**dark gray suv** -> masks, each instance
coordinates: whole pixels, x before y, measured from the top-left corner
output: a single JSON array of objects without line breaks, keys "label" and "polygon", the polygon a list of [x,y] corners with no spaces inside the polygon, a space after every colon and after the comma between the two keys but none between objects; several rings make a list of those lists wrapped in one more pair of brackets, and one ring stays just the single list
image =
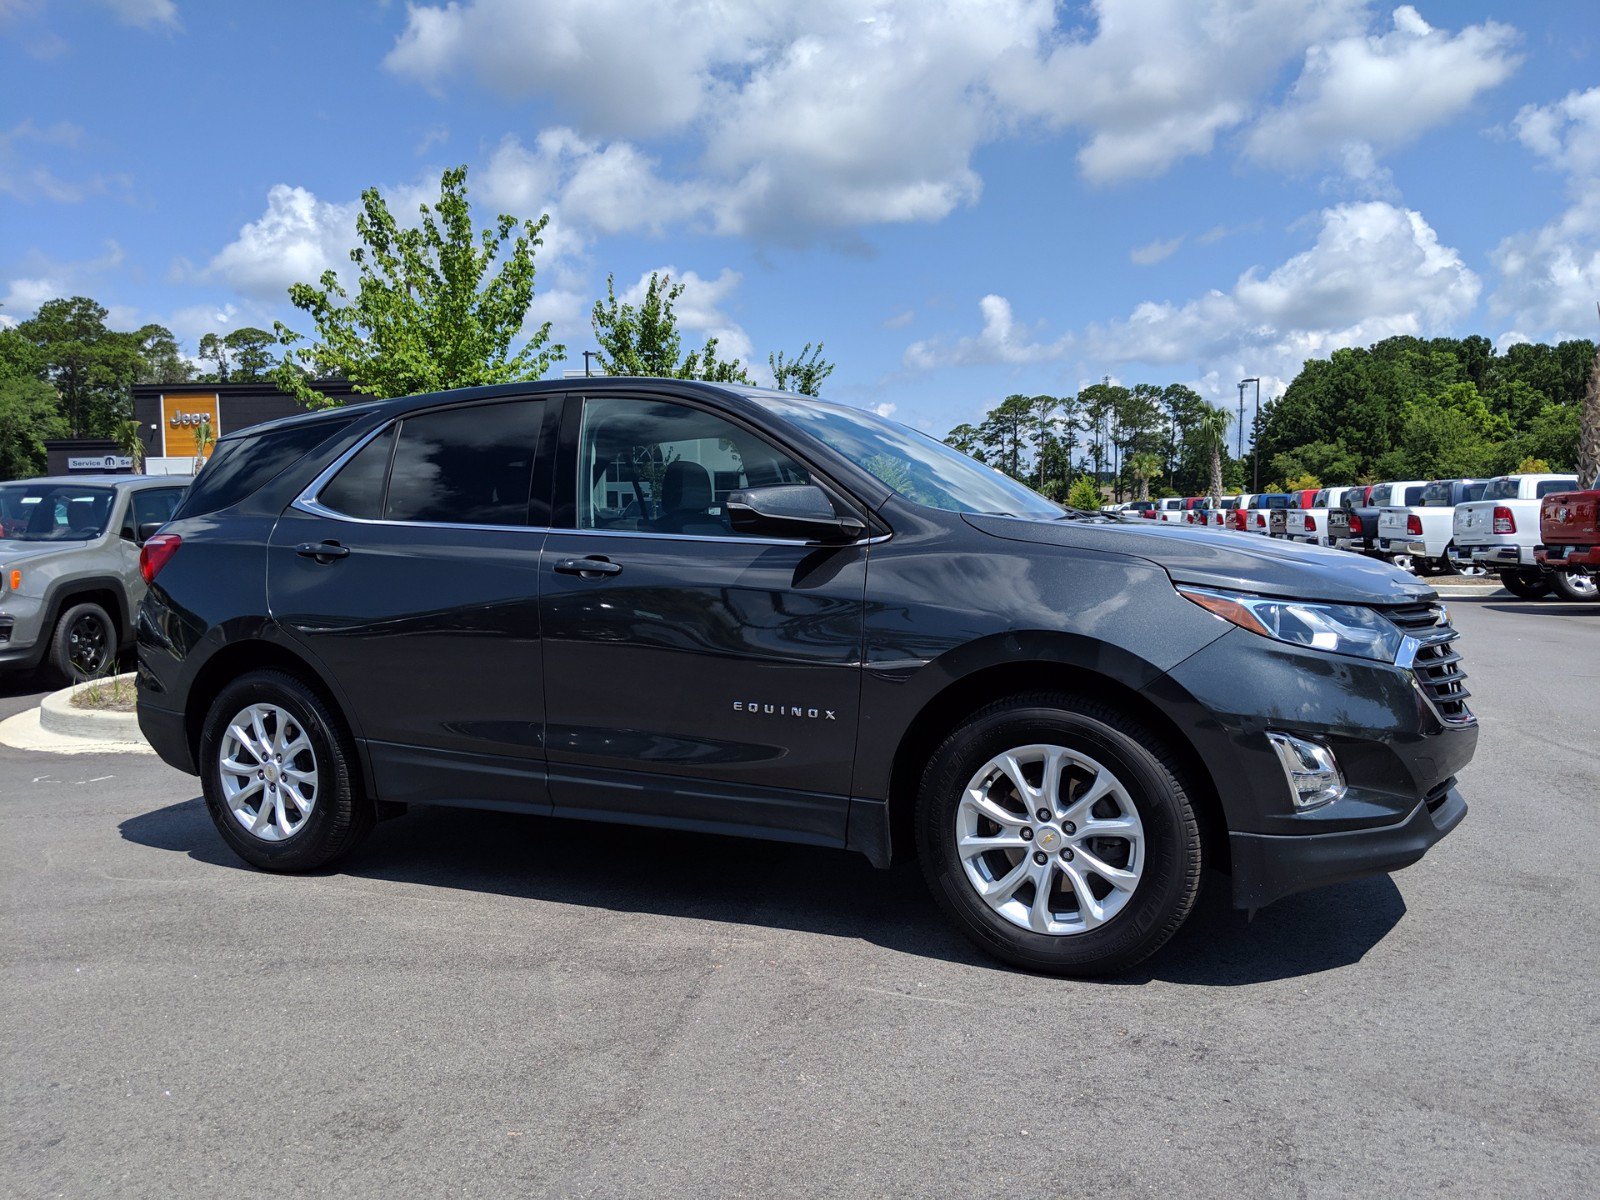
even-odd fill
[{"label": "dark gray suv", "polygon": [[269,871],[313,870],[351,851],[377,820],[419,805],[458,805],[781,839],[858,850],[879,865],[916,853],[939,905],[978,946],[1015,965],[1080,976],[1124,970],[1160,947],[1187,917],[1207,864],[1231,873],[1235,903],[1252,909],[1296,890],[1410,865],[1466,815],[1454,781],[1477,743],[1453,630],[1429,586],[1378,561],[1268,539],[1066,510],[915,431],[853,408],[781,393],[665,380],[602,379],[493,387],[374,403],[301,417],[228,435],[169,526],[143,550],[150,589],[138,623],[140,725],[166,762],[199,775],[218,831],[243,859]]}]

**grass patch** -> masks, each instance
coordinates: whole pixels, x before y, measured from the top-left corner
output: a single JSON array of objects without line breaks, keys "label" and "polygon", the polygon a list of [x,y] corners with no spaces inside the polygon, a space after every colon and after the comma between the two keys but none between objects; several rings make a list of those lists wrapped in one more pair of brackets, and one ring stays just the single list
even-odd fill
[{"label": "grass patch", "polygon": [[136,689],[134,679],[131,673],[88,681],[74,687],[71,702],[74,707],[113,712],[134,712],[136,705]]}]

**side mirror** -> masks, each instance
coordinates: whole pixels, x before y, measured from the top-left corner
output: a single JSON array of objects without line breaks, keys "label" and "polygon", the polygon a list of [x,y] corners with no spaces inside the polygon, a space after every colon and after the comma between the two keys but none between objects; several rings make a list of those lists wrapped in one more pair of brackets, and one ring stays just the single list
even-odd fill
[{"label": "side mirror", "polygon": [[853,517],[840,517],[825,493],[814,485],[783,485],[736,490],[729,494],[726,504],[730,525],[735,532],[754,535],[831,542],[849,542],[858,539],[865,530],[865,525]]},{"label": "side mirror", "polygon": [[141,546],[162,529],[163,522],[148,522],[139,526],[137,541]]}]

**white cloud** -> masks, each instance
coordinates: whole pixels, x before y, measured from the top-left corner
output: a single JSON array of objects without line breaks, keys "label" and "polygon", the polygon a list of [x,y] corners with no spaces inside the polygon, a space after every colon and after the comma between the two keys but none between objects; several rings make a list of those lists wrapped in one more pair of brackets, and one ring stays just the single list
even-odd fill
[{"label": "white cloud", "polygon": [[60,203],[77,203],[92,195],[101,195],[117,191],[125,193],[131,185],[130,177],[122,173],[98,174],[79,180],[65,179],[51,167],[42,163],[24,161],[23,147],[29,145],[54,149],[75,149],[81,141],[84,133],[82,127],[66,121],[57,121],[47,126],[40,126],[29,116],[7,130],[0,131],[0,193],[22,201],[44,200]]},{"label": "white cloud", "polygon": [[888,317],[880,324],[883,329],[898,329],[908,327],[915,320],[915,313],[913,309],[907,308]]},{"label": "white cloud", "polygon": [[1596,299],[1600,299],[1600,86],[1584,92],[1575,91],[1550,106],[1524,106],[1514,121],[1519,140],[1550,166],[1565,173],[1572,201],[1567,209],[1540,228],[1507,236],[1489,255],[1500,279],[1488,305],[1493,315],[1511,326],[1500,338],[1501,343],[1524,340],[1593,337]]},{"label": "white cloud", "polygon": [[173,0],[103,0],[104,5],[124,24],[144,29],[163,27],[173,29],[179,26],[178,10]]},{"label": "white cloud", "polygon": [[[618,138],[603,147],[590,142],[578,157],[601,197],[596,226],[655,228],[640,213],[668,222],[706,215],[719,232],[794,243],[872,223],[935,221],[976,202],[983,188],[973,158],[982,145],[1047,129],[1081,136],[1080,169],[1096,183],[1158,174],[1185,156],[1210,153],[1219,136],[1248,122],[1281,69],[1324,41],[1336,58],[1367,26],[1364,0],[1094,0],[1080,28],[1074,10],[1047,0],[879,0],[865,8],[848,0],[784,0],[728,6],[705,0],[670,0],[643,6],[623,0],[454,0],[413,6],[386,63],[392,71],[438,90],[465,76],[508,95],[544,95],[572,121],[563,138]],[[665,137],[698,158],[700,180],[667,184],[638,142]],[[1472,49],[1504,27],[1486,24],[1442,41]]]},{"label": "white cloud", "polygon": [[1154,265],[1168,258],[1179,249],[1185,239],[1183,234],[1168,240],[1158,239],[1130,250],[1129,257],[1134,264],[1143,266]]},{"label": "white cloud", "polygon": [[904,353],[903,363],[909,369],[930,369],[939,366],[993,364],[1025,365],[1038,363],[1061,357],[1070,341],[1066,336],[1053,342],[1039,342],[1033,332],[1016,324],[1010,302],[998,294],[988,294],[980,300],[979,307],[984,322],[978,335],[962,337],[952,342],[939,337],[912,343]]},{"label": "white cloud", "polygon": [[1434,231],[1418,212],[1375,201],[1342,205],[1324,210],[1315,244],[1264,274],[1256,267],[1242,273],[1229,291],[1213,290],[1181,304],[1151,301],[1137,305],[1127,317],[1044,341],[1016,323],[1008,300],[995,294],[983,297],[983,331],[951,342],[938,339],[914,343],[905,353],[905,366],[914,369],[969,363],[1033,364],[1079,356],[1097,371],[1124,364],[1190,368],[1216,394],[1224,394],[1241,375],[1258,375],[1269,383],[1292,377],[1306,358],[1324,355],[1341,346],[1362,345],[1396,334],[1426,335],[1450,329],[1474,308],[1482,285],[1455,249],[1442,245]]},{"label": "white cloud", "polygon": [[260,218],[244,225],[236,238],[211,259],[206,274],[222,278],[243,295],[282,302],[289,285],[298,282],[316,283],[324,271],[348,267],[348,254],[355,241],[355,221],[359,203],[327,203],[303,187],[278,184],[269,189],[266,209]]},{"label": "white cloud", "polygon": [[873,411],[876,415],[885,418],[890,418],[897,410],[897,405],[892,402],[883,402],[874,406]]},{"label": "white cloud", "polygon": [[1246,153],[1259,162],[1279,168],[1307,167],[1332,156],[1370,171],[1374,152],[1406,145],[1431,128],[1459,115],[1483,92],[1504,82],[1522,61],[1512,48],[1519,37],[1513,28],[1490,20],[1453,34],[1430,27],[1415,9],[1407,4],[1394,10],[1392,31],[1378,36],[1355,34],[1308,47],[1302,72],[1285,101],[1260,119],[1246,140]]},{"label": "white cloud", "polygon": [[109,238],[105,243],[105,252],[96,258],[65,262],[52,260],[39,255],[30,255],[21,268],[25,273],[8,281],[4,294],[0,296],[0,310],[14,321],[26,320],[46,301],[81,294],[89,294],[102,285],[105,276],[121,267],[126,257],[120,244]]}]

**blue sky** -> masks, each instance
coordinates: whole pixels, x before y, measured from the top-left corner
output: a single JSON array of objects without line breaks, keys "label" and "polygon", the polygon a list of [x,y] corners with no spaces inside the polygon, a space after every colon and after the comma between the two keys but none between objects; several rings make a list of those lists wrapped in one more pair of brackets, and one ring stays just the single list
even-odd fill
[{"label": "blue sky", "polygon": [[1190,383],[1222,403],[1243,375],[1261,375],[1270,396],[1311,356],[1393,334],[1488,334],[1500,343],[1600,333],[1600,22],[1579,2],[1364,4],[1348,0],[1175,0],[678,3],[613,0],[459,0],[451,4],[204,4],[173,0],[0,1],[0,321],[23,320],[43,298],[83,292],[110,306],[118,323],[168,323],[191,352],[204,332],[294,318],[284,287],[345,263],[360,189],[375,184],[407,211],[434,191],[441,168],[465,162],[482,214],[553,215],[535,307],[580,364],[589,309],[611,271],[621,292],[663,267],[689,286],[679,311],[695,337],[710,333],[764,369],[767,352],[821,339],[838,365],[829,394],[941,433],[1013,391],[1068,393],[1095,379]]}]

